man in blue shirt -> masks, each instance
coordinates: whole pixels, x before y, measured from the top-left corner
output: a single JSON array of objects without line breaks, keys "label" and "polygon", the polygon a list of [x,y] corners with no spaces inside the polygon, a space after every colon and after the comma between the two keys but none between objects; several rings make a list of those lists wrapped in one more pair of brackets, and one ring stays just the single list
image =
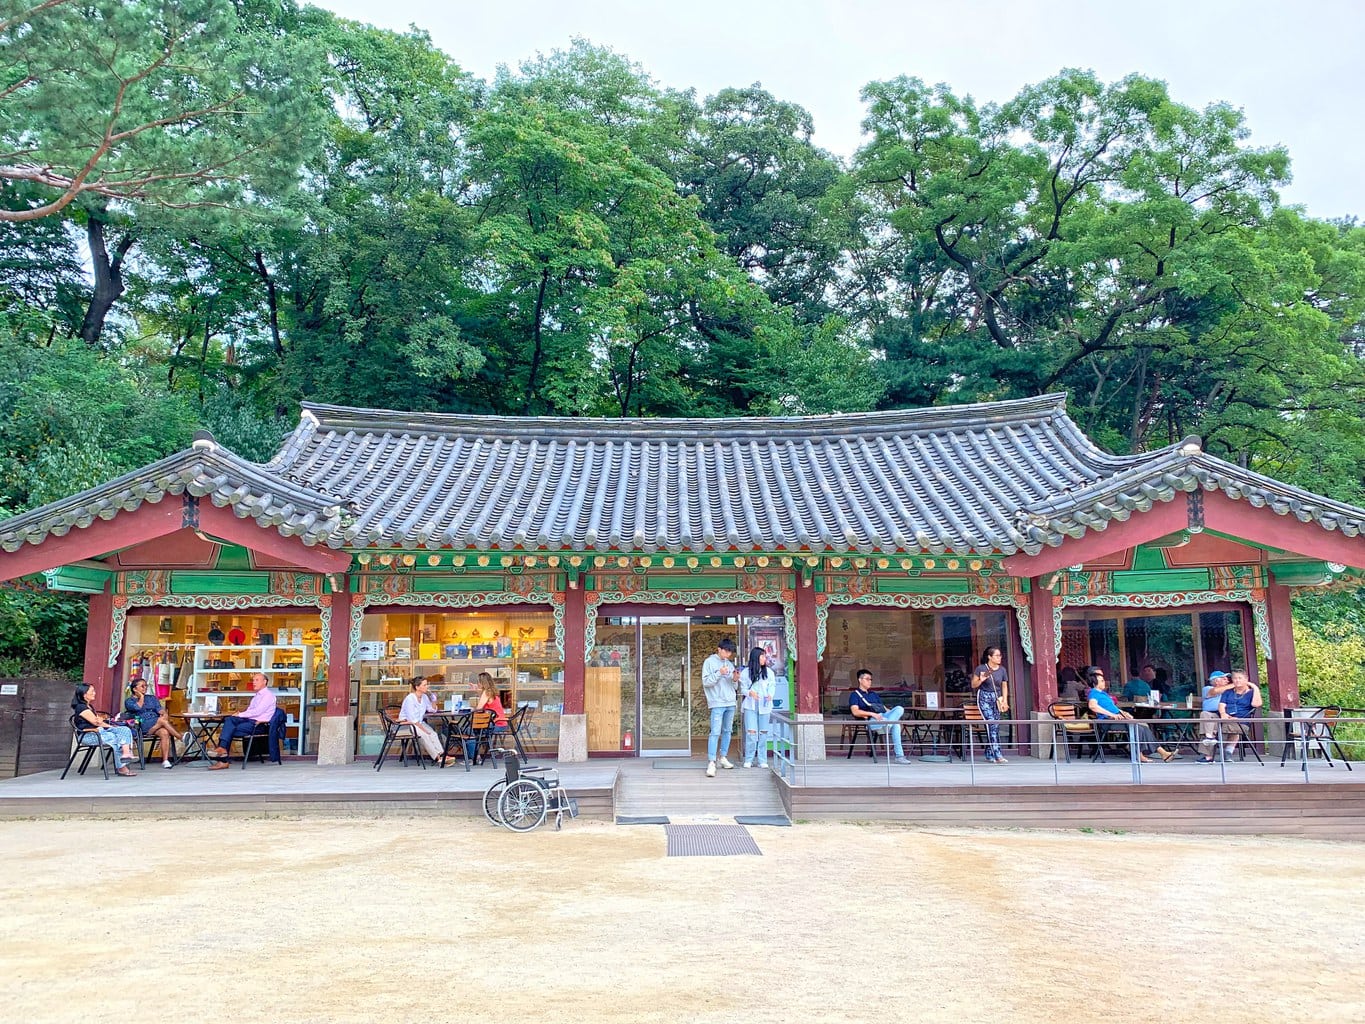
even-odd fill
[{"label": "man in blue shirt", "polygon": [[904,754],[899,721],[905,712],[901,706],[888,710],[877,693],[871,689],[872,671],[862,667],[856,674],[857,687],[849,693],[849,713],[856,719],[865,721],[870,734],[889,732],[896,763],[903,764],[910,763]]},{"label": "man in blue shirt", "polygon": [[1138,747],[1139,761],[1148,763],[1152,760],[1149,754],[1156,753],[1164,761],[1175,760],[1176,754],[1157,745],[1151,729],[1145,724],[1130,725],[1134,717],[1127,712],[1120,710],[1107,690],[1107,684],[1103,671],[1091,668],[1087,678],[1091,688],[1089,692],[1089,709],[1097,724],[1097,735],[1102,723],[1121,724],[1134,732]]},{"label": "man in blue shirt", "polygon": [[1260,688],[1251,686],[1246,672],[1235,671],[1230,675],[1231,687],[1221,693],[1219,710],[1220,724],[1223,734],[1229,740],[1224,749],[1225,756],[1230,758],[1235,752],[1240,739],[1249,736],[1250,727],[1245,720],[1252,719],[1263,704]]},{"label": "man in blue shirt", "polygon": [[1218,743],[1221,697],[1224,692],[1232,688],[1230,677],[1224,671],[1215,671],[1210,673],[1207,684],[1203,687],[1200,717],[1201,745],[1203,753],[1196,763],[1212,764]]},{"label": "man in blue shirt", "polygon": [[1140,671],[1139,677],[1129,679],[1125,684],[1122,690],[1122,695],[1125,700],[1131,701],[1144,700],[1150,696],[1152,691],[1152,682],[1155,678],[1155,670],[1149,665],[1144,665]]}]

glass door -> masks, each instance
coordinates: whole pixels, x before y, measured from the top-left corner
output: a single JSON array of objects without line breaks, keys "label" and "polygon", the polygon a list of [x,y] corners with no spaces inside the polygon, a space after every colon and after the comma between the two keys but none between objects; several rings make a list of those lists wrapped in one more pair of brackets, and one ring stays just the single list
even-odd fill
[{"label": "glass door", "polygon": [[[693,732],[692,717],[694,705],[692,687],[693,660],[690,643],[690,623],[687,617],[644,617],[639,620],[639,693],[640,733],[639,748],[641,756],[689,756],[691,749]],[[695,665],[699,673],[700,661]]]}]

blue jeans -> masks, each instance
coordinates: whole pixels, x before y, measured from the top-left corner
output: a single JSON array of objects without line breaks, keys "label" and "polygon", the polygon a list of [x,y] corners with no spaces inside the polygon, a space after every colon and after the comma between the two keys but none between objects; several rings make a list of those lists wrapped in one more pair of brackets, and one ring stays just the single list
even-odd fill
[{"label": "blue jeans", "polygon": [[122,769],[124,763],[121,750],[124,745],[132,745],[134,741],[132,732],[127,726],[111,725],[109,728],[97,731],[92,729],[82,733],[79,742],[83,746],[93,746],[104,745],[111,749],[116,770]]},{"label": "blue jeans", "polygon": [[742,714],[745,733],[744,744],[744,761],[762,764],[766,760],[769,735],[770,712],[760,712],[753,708],[744,708]]},{"label": "blue jeans", "polygon": [[507,727],[493,726],[486,735],[466,740],[464,745],[468,761],[472,763],[476,757],[478,748],[481,743],[486,744],[489,749],[497,742],[496,738],[505,735],[508,731]]},{"label": "blue jeans", "polygon": [[728,754],[728,750],[733,731],[735,707],[731,706],[710,708],[710,730],[708,738],[708,761],[716,761],[721,756]]},{"label": "blue jeans", "polygon": [[875,734],[885,733],[889,730],[895,758],[903,758],[902,731],[898,723],[904,714],[904,707],[898,706],[885,711],[883,722],[868,720],[867,725],[870,733]]}]

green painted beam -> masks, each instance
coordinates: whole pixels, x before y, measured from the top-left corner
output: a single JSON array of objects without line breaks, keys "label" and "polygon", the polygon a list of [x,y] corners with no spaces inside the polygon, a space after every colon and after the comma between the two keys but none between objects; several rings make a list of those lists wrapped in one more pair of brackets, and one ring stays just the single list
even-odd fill
[{"label": "green painted beam", "polygon": [[112,571],[85,566],[68,565],[55,568],[42,574],[50,590],[88,594],[103,593],[106,584],[114,575]]}]

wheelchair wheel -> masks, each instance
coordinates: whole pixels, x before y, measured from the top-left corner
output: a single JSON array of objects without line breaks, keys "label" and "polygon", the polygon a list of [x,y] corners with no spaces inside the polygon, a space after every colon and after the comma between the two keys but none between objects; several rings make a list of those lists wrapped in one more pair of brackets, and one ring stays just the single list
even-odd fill
[{"label": "wheelchair wheel", "polygon": [[548,807],[547,793],[539,784],[528,780],[519,780],[506,788],[499,801],[498,811],[502,824],[513,831],[528,832],[540,826],[546,819]]},{"label": "wheelchair wheel", "polygon": [[499,779],[487,788],[483,796],[483,810],[487,819],[493,824],[502,826],[503,822],[499,813],[499,805],[500,799],[507,786],[506,779]]}]

